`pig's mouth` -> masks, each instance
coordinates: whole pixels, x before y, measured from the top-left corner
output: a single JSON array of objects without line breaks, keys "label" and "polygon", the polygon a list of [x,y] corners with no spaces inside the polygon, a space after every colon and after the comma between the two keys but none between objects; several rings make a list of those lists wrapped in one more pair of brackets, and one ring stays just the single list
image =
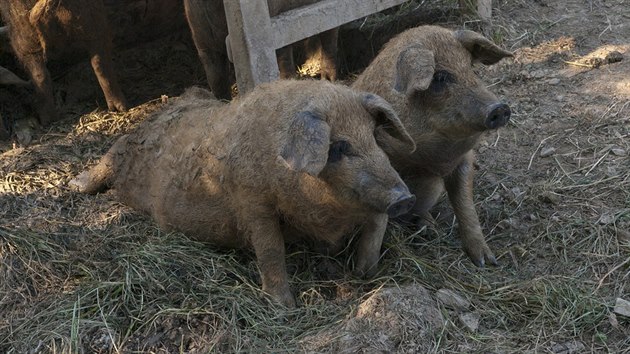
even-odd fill
[{"label": "pig's mouth", "polygon": [[416,197],[411,194],[401,196],[398,200],[393,202],[388,205],[386,212],[390,218],[394,218],[405,214],[409,212],[414,206],[416,201]]}]

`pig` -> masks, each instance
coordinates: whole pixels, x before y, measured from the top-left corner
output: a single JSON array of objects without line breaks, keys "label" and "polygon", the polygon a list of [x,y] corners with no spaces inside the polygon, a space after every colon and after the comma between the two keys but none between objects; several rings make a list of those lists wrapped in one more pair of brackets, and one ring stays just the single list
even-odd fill
[{"label": "pig", "polygon": [[[231,99],[231,86],[235,79],[228,57],[225,40],[228,32],[223,0],[184,0],[185,13],[197,51],[204,68],[209,86],[216,97],[222,99]],[[336,80],[337,74],[336,62],[338,29],[332,29],[310,38],[306,42],[306,54],[308,58],[319,59],[321,78],[332,81]],[[280,73],[280,78],[292,78],[295,74],[292,45],[277,50]],[[295,8],[315,3],[319,0],[268,0],[269,13],[272,17]]]},{"label": "pig", "polygon": [[416,200],[377,144],[376,137],[382,134],[398,139],[412,151],[416,146],[389,104],[377,95],[353,91],[345,86],[317,80],[283,80],[260,85],[248,94],[227,104],[210,97],[208,92],[198,88],[187,92],[175,103],[150,118],[130,134],[121,137],[95,166],[69,181],[70,187],[82,193],[95,193],[111,187],[121,202],[151,215],[163,229],[180,231],[193,238],[219,246],[232,248],[253,247],[261,273],[263,291],[279,303],[289,307],[295,306],[285,267],[285,240],[308,239],[339,249],[343,244],[343,238],[356,227],[362,230],[357,246],[355,273],[368,276],[375,272],[388,219],[408,212]]},{"label": "pig", "polygon": [[27,72],[34,87],[35,109],[39,116],[40,123],[46,125],[60,118],[55,105],[50,74],[46,67],[47,59],[63,59],[77,52],[88,52],[92,66],[106,99],[109,110],[123,111],[127,109],[127,104],[116,77],[111,56],[112,46],[104,6],[101,0],[16,0],[10,1],[2,0],[0,4],[0,10],[4,22],[8,24],[11,45],[16,56]]},{"label": "pig", "polygon": [[497,260],[485,241],[473,201],[473,170],[474,158],[473,149],[484,132],[504,126],[509,120],[511,113],[510,108],[487,89],[473,71],[472,64],[478,62],[488,66],[512,55],[481,35],[469,30],[454,31],[436,26],[420,26],[403,32],[388,42],[373,61],[351,86],[355,89],[375,93],[390,102],[418,146],[412,154],[394,139],[385,137],[380,142],[396,168],[418,199],[411,214],[425,221],[433,221],[429,211],[434,206],[445,188],[459,225],[459,235],[463,249],[475,265],[483,267],[487,262],[496,266]]}]

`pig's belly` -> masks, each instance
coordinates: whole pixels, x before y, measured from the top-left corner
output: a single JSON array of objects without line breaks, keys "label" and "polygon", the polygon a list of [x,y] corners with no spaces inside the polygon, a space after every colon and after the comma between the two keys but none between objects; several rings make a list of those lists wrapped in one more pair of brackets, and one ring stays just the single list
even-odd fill
[{"label": "pig's belly", "polygon": [[191,238],[221,247],[232,248],[241,248],[248,245],[247,241],[243,235],[237,232],[237,224],[233,213],[228,206],[227,201],[223,196],[203,194],[197,195],[191,193],[166,196],[160,204],[154,206],[152,214],[160,226],[168,230],[174,230],[182,232]]},{"label": "pig's belly", "polygon": [[[179,165],[177,169],[167,169],[159,161],[153,168],[154,173],[147,173],[143,181],[139,178],[131,180],[127,177],[126,181],[118,185],[118,190],[123,192],[121,198],[123,202],[150,215],[165,230],[182,232],[191,238],[216,245],[221,247],[238,248],[245,246],[247,242],[237,232],[235,216],[229,205],[229,200],[218,175],[183,168]],[[186,174],[181,172],[185,170],[191,171]],[[173,172],[179,169],[179,173]]]}]

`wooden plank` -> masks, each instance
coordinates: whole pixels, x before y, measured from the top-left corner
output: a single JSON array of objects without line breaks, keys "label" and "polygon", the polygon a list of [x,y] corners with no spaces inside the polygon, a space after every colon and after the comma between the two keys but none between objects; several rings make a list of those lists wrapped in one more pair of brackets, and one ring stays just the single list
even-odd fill
[{"label": "wooden plank", "polygon": [[280,48],[303,39],[330,29],[338,27],[344,24],[355,20],[403,3],[408,0],[323,0],[317,3],[285,12],[271,19],[271,30],[273,34],[273,47]]},{"label": "wooden plank", "polygon": [[275,47],[272,34],[270,18],[267,0],[225,0],[224,3],[229,33],[229,47],[236,71],[237,82],[240,92],[246,92],[251,90],[260,83],[273,81],[279,78],[279,73],[275,51]]}]

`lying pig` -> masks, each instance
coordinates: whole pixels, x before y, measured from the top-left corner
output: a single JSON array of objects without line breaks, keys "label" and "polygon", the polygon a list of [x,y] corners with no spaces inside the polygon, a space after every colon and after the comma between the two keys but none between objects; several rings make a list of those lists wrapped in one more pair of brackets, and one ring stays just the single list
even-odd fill
[{"label": "lying pig", "polygon": [[225,104],[210,98],[207,92],[200,89],[190,90],[173,105],[156,114],[132,133],[121,137],[97,164],[71,181],[70,185],[81,192],[94,193],[107,187],[115,188],[121,201],[151,215],[161,227],[181,231],[195,238],[225,247],[253,246],[261,272],[263,290],[285,306],[295,306],[289,287],[285,265],[284,241],[301,234],[339,247],[344,235],[359,225],[362,229],[357,251],[356,272],[367,276],[375,271],[388,218],[408,212],[415,200],[375,140],[378,135],[396,136],[411,151],[415,145],[388,103],[376,95],[356,92],[348,88],[323,81],[300,81],[288,80],[261,85],[241,99]]},{"label": "lying pig", "polygon": [[38,113],[40,122],[45,125],[59,118],[55,107],[50,74],[46,67],[46,60],[64,58],[77,52],[88,52],[92,66],[104,94],[109,110],[127,110],[127,104],[115,76],[111,55],[111,41],[104,6],[101,0],[13,0],[11,1],[0,1],[0,10],[3,19],[9,26],[9,35],[14,52],[28,74],[35,90],[35,109]]},{"label": "lying pig", "polygon": [[[235,80],[230,75],[232,71],[228,57],[225,41],[228,31],[223,0],[184,0],[185,12],[195,45],[204,68],[209,86],[216,97],[223,99],[231,99],[231,85]],[[320,76],[324,79],[335,81],[337,72],[336,63],[338,29],[332,29],[311,38],[307,41],[306,49],[308,58],[318,58],[320,66]],[[320,0],[267,0],[269,13],[272,17],[292,9],[315,3]],[[289,78],[295,75],[292,46],[290,45],[278,50],[278,61],[281,78]]]},{"label": "lying pig", "polygon": [[476,265],[483,266],[487,262],[496,264],[496,259],[485,241],[473,201],[473,150],[483,132],[504,126],[510,118],[510,108],[487,89],[472,70],[472,63],[479,62],[490,65],[512,55],[477,33],[466,30],[453,31],[435,26],[421,26],[403,32],[389,42],[351,87],[359,90],[372,92],[381,96],[391,103],[419,149],[412,153],[395,139],[385,137],[380,142],[397,170],[419,199],[412,213],[425,220],[432,220],[428,212],[436,203],[445,187],[459,224],[459,233],[464,251]]}]

